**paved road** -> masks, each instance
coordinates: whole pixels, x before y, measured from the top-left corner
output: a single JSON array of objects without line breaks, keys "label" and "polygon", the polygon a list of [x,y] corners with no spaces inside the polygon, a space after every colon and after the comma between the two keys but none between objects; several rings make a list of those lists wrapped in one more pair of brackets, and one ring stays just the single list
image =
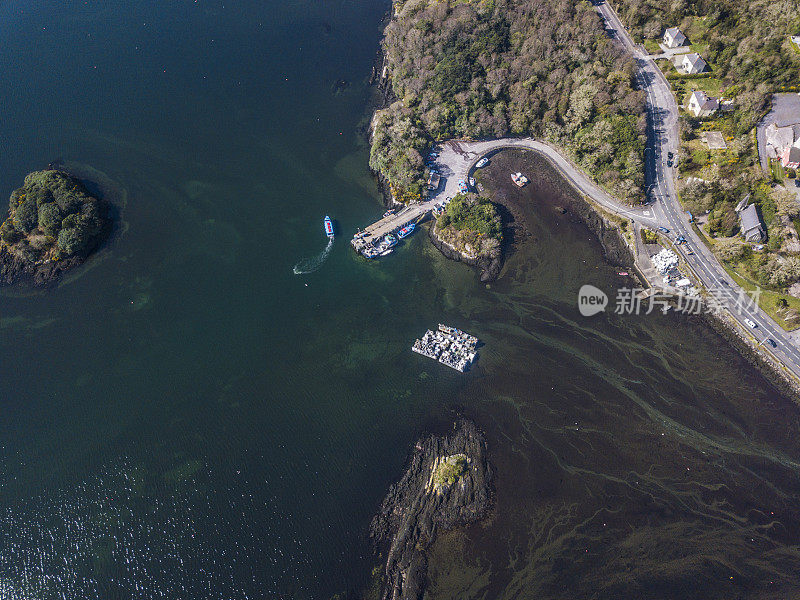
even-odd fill
[{"label": "paved road", "polygon": [[584,172],[577,168],[557,150],[545,142],[531,138],[505,138],[496,140],[480,141],[450,141],[443,144],[439,151],[440,155],[436,163],[442,175],[446,177],[444,188],[433,198],[434,202],[455,196],[458,192],[458,182],[467,180],[477,161],[482,157],[505,148],[520,148],[537,151],[542,154],[580,191],[611,211],[654,227],[656,219],[650,207],[633,208],[620,203],[592,181]]},{"label": "paved road", "polygon": [[[655,202],[652,206],[659,225],[665,226],[677,235],[683,235],[690,242],[695,255],[686,255],[686,246],[678,246],[688,263],[705,286],[710,289],[734,291],[734,297],[741,289],[727,274],[712,253],[700,239],[689,223],[687,215],[680,204],[675,188],[673,168],[667,166],[669,152],[676,152],[679,142],[677,121],[678,117],[678,106],[674,95],[664,75],[643,48],[634,44],[613,9],[604,1],[594,5],[606,22],[606,27],[634,58],[639,66],[637,77],[640,87],[647,93],[648,127],[648,145],[646,155],[646,183]],[[800,354],[791,336],[758,307],[743,313],[737,310],[735,301],[731,299],[725,303],[729,313],[742,327],[763,344],[769,337],[779,344],[776,349],[769,349],[791,372],[800,378]],[[749,329],[743,321],[747,317],[758,325],[756,329]]]}]

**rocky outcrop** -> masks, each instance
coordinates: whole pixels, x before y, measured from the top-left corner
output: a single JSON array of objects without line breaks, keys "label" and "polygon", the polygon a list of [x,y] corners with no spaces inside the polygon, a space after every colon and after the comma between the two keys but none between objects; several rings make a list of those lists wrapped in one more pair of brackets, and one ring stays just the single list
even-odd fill
[{"label": "rocky outcrop", "polygon": [[36,263],[32,263],[8,251],[7,247],[3,246],[0,249],[0,283],[10,284],[28,280],[33,286],[42,286],[56,279],[62,274],[80,264],[86,259],[82,256],[74,256],[58,261],[47,260]]},{"label": "rocky outcrop", "polygon": [[463,254],[439,238],[436,234],[435,220],[429,228],[429,238],[434,246],[446,257],[452,260],[465,263],[476,267],[481,271],[480,280],[483,282],[488,282],[496,280],[500,273],[503,263],[502,255],[496,258],[480,257],[472,258]]},{"label": "rocky outcrop", "polygon": [[[491,469],[487,462],[485,441],[483,435],[472,422],[462,419],[455,424],[454,432],[444,436],[431,436],[416,443],[407,471],[400,481],[391,487],[371,525],[371,536],[378,545],[388,544],[384,586],[382,596],[383,600],[419,600],[423,597],[427,568],[426,551],[438,533],[476,521],[485,515],[490,503]],[[466,468],[458,470],[455,479],[434,477],[434,472],[442,462],[462,454],[466,457]]]}]

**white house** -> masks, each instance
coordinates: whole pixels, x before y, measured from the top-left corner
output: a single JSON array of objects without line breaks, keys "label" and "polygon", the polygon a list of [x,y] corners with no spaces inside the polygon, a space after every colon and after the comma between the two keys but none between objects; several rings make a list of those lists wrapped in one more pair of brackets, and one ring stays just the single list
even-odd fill
[{"label": "white house", "polygon": [[703,91],[693,91],[689,99],[688,106],[688,110],[693,113],[696,117],[708,117],[715,113],[719,107],[719,102],[718,98],[710,97]]},{"label": "white house", "polygon": [[700,55],[696,53],[688,53],[683,56],[680,64],[683,71],[688,74],[697,74],[705,72],[709,66]]},{"label": "white house", "polygon": [[678,47],[683,46],[686,41],[686,37],[677,27],[673,27],[666,30],[664,34],[664,44],[669,48],[674,48]]}]

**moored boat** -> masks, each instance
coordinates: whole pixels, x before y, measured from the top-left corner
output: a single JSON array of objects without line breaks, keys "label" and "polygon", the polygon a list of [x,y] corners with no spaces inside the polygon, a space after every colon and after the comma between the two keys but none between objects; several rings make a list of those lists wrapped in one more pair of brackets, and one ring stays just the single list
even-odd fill
[{"label": "moored boat", "polygon": [[334,238],[334,230],[332,221],[329,216],[325,216],[324,221],[324,229],[326,234],[328,238]]},{"label": "moored boat", "polygon": [[381,242],[390,248],[396,245],[397,245],[398,241],[397,237],[391,233],[388,233],[384,238],[383,242]]},{"label": "moored boat", "polygon": [[468,181],[470,186],[470,187],[474,188],[476,183],[474,177],[469,177]]},{"label": "moored boat", "polygon": [[389,233],[375,246],[374,250],[375,252],[374,256],[384,256],[390,254],[395,246],[397,245],[398,241],[397,237],[390,233]]},{"label": "moored boat", "polygon": [[398,231],[397,236],[398,238],[402,239],[410,235],[415,229],[415,223],[410,223]]},{"label": "moored boat", "polygon": [[388,209],[383,215],[384,219],[385,218],[394,214],[395,213],[395,209]]},{"label": "moored boat", "polygon": [[483,157],[476,163],[475,167],[477,168],[481,168],[487,165],[489,161],[488,162],[488,158],[484,157]]},{"label": "moored boat", "polygon": [[512,181],[519,187],[524,187],[528,183],[528,179],[520,172],[511,174]]}]

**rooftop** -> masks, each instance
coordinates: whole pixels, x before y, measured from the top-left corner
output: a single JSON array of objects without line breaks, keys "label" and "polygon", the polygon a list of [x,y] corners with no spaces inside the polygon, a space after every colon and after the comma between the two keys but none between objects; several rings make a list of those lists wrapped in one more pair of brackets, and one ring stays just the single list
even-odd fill
[{"label": "rooftop", "polygon": [[761,229],[762,227],[757,211],[755,204],[751,204],[740,213],[741,225],[742,230],[746,233],[755,229]]}]

